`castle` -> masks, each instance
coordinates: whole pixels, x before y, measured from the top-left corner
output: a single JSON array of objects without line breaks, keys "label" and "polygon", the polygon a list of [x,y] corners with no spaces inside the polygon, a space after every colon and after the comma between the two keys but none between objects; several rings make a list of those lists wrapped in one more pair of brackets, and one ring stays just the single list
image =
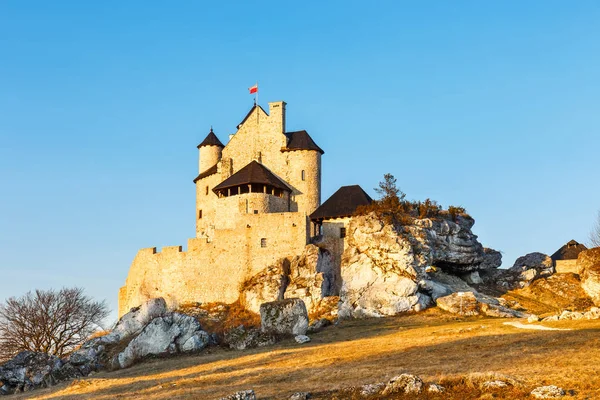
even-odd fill
[{"label": "castle", "polygon": [[164,297],[171,307],[188,302],[233,302],[237,300],[241,283],[281,258],[300,254],[314,235],[328,238],[336,260],[340,259],[345,233],[345,227],[356,206],[370,202],[369,196],[358,186],[343,187],[321,206],[321,158],[324,152],[306,131],[286,132],[286,102],[269,102],[269,113],[256,103],[237,127],[237,132],[229,136],[228,145],[223,145],[211,128],[209,134],[199,145],[199,174],[194,180],[196,187],[196,237],[188,240],[187,251],[182,251],[182,246],[165,247],[158,253],[155,248],[140,249],[133,261],[125,285],[119,291],[119,316],[150,298]]}]

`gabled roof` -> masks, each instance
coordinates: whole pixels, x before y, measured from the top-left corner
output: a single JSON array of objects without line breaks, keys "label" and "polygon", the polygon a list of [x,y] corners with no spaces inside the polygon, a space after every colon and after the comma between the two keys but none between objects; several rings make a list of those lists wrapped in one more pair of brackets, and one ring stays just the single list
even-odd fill
[{"label": "gabled roof", "polygon": [[252,183],[255,184],[260,184],[269,185],[279,189],[291,192],[289,186],[264,166],[256,161],[253,161],[222,182],[213,189],[214,192],[225,189]]},{"label": "gabled roof", "polygon": [[316,210],[309,216],[311,220],[339,218],[352,216],[359,205],[369,205],[374,200],[358,185],[353,185],[351,186],[344,186],[339,189]]},{"label": "gabled roof", "polygon": [[196,147],[199,148],[205,146],[210,146],[212,145],[221,147],[225,147],[217,137],[214,133],[212,127],[209,133],[203,141]]},{"label": "gabled roof", "polygon": [[555,252],[551,257],[552,261],[563,260],[577,259],[580,252],[588,249],[585,245],[581,244],[574,240],[571,240]]},{"label": "gabled roof", "polygon": [[214,174],[217,173],[218,165],[218,163],[213,166],[199,174],[194,180],[193,182],[196,183],[197,181],[206,177]]},{"label": "gabled roof", "polygon": [[285,133],[287,140],[287,146],[281,150],[283,151],[306,150],[312,150],[319,151],[322,155],[325,152],[319,147],[305,130],[301,131],[289,132]]},{"label": "gabled roof", "polygon": [[263,113],[267,114],[263,108],[259,105],[254,104],[254,105],[247,114],[242,121],[237,126],[238,130],[240,126],[243,125],[253,112],[256,108],[258,108],[263,111]]}]

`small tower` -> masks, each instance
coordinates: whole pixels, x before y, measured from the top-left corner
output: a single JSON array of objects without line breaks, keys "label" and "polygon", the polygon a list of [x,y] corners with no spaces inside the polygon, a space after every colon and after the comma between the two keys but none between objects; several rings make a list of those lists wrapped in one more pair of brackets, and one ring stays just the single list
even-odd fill
[{"label": "small tower", "polygon": [[205,172],[210,168],[214,166],[220,161],[222,153],[224,146],[214,133],[212,127],[211,128],[209,133],[207,136],[197,147],[199,150],[199,173]]}]

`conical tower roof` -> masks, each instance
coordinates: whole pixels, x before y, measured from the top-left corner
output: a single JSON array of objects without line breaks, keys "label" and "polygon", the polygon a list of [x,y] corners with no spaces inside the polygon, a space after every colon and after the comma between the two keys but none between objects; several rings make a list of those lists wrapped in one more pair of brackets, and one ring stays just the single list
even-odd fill
[{"label": "conical tower roof", "polygon": [[209,133],[206,137],[197,147],[198,148],[205,146],[214,146],[225,147],[222,143],[217,137],[214,133],[212,127],[211,128]]}]

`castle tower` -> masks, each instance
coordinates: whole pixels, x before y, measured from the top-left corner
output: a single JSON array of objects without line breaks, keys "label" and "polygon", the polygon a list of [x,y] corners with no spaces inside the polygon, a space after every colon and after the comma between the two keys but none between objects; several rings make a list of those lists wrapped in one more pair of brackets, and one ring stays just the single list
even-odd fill
[{"label": "castle tower", "polygon": [[218,181],[218,176],[216,173],[219,167],[218,165],[221,159],[224,146],[214,133],[212,127],[209,133],[206,137],[197,147],[199,150],[199,176],[193,181],[196,185],[196,237],[210,237],[214,222],[215,211],[214,202],[215,194],[210,190]]},{"label": "castle tower", "polygon": [[211,128],[209,133],[207,136],[197,147],[199,150],[199,173],[202,173],[206,171],[210,168],[214,166],[220,161],[222,153],[224,146],[217,137],[214,133],[212,127]]},{"label": "castle tower", "polygon": [[325,153],[312,139],[306,131],[286,132],[287,144],[282,151],[286,152],[290,167],[287,178],[294,190],[293,196],[294,200],[297,204],[297,211],[309,215],[315,211],[321,204],[321,155]]}]

